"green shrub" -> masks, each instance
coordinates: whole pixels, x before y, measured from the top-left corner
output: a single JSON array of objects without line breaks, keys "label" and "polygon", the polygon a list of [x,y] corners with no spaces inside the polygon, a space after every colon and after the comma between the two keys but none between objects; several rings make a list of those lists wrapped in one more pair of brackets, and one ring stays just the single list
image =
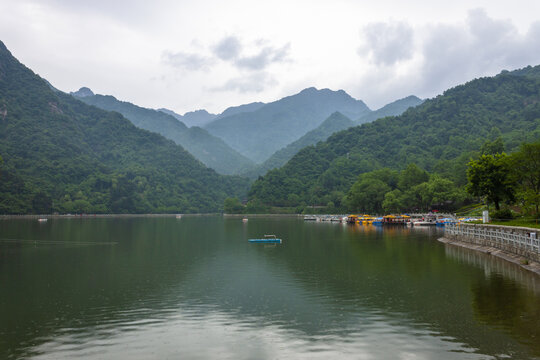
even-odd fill
[{"label": "green shrub", "polygon": [[512,211],[508,208],[504,209],[498,210],[492,212],[490,215],[493,220],[512,220],[514,217]]}]

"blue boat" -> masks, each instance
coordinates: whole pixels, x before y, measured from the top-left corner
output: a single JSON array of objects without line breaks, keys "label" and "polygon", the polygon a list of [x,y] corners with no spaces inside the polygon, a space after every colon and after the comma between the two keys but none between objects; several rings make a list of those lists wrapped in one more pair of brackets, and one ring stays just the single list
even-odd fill
[{"label": "blue boat", "polygon": [[264,238],[254,239],[249,239],[248,241],[251,243],[282,243],[282,240],[277,238],[275,235],[264,235]]}]

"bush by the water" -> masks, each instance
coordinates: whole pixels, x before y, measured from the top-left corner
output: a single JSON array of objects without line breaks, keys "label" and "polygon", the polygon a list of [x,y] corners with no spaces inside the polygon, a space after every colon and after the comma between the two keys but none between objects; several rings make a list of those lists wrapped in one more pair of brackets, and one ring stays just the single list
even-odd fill
[{"label": "bush by the water", "polygon": [[494,211],[490,214],[492,219],[495,220],[511,220],[515,217],[514,216],[511,210],[507,208],[508,209],[503,209]]}]

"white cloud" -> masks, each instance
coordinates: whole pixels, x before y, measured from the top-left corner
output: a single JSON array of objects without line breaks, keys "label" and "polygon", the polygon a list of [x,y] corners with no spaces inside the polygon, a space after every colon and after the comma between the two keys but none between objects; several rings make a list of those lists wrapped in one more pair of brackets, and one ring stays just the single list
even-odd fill
[{"label": "white cloud", "polygon": [[540,25],[539,21],[540,2],[536,0],[515,0],[512,5],[485,0],[475,2],[486,9],[469,12],[471,1],[455,0],[450,5],[425,0],[410,2],[387,0],[372,2],[348,0],[327,1],[313,0],[258,2],[247,0],[218,1],[132,0],[98,0],[90,2],[66,0],[1,0],[0,5],[0,32],[2,40],[19,60],[62,90],[71,91],[85,85],[96,91],[144,106],[171,108],[181,113],[202,107],[217,113],[229,106],[256,101],[268,102],[310,87],[342,89],[376,107],[412,93],[422,97],[431,97],[450,87],[479,76],[492,75],[500,71],[540,63]]},{"label": "white cloud", "polygon": [[403,22],[393,23],[379,23],[371,23],[364,27],[363,32],[366,43],[357,50],[360,55],[367,54],[373,63],[383,65],[392,65],[400,61],[410,59],[413,54],[413,28],[408,24]]},{"label": "white cloud", "polygon": [[235,91],[241,93],[259,93],[265,90],[270,86],[274,86],[278,83],[271,75],[265,72],[256,72],[248,75],[236,77],[228,80],[221,86],[210,89],[215,92],[231,91]]},{"label": "white cloud", "polygon": [[215,56],[224,61],[233,60],[237,58],[242,50],[242,46],[240,41],[237,37],[233,36],[227,36],[219,41],[212,49]]},{"label": "white cloud", "polygon": [[[362,29],[363,43],[359,49],[358,55],[369,62],[369,69],[361,75],[354,86],[359,93],[361,88],[370,88],[364,99],[371,103],[381,105],[393,99],[413,94],[423,97],[431,97],[440,93],[449,88],[481,76],[492,76],[504,69],[510,70],[540,63],[540,22],[534,22],[526,32],[520,32],[511,21],[492,19],[483,8],[469,11],[464,23],[440,23],[414,27],[406,23],[379,23],[369,24]],[[377,98],[386,100],[381,102]]]},{"label": "white cloud", "polygon": [[189,70],[209,70],[209,67],[214,63],[213,59],[194,53],[188,53],[182,52],[172,53],[167,51],[162,54],[163,61],[174,67],[183,68]]}]

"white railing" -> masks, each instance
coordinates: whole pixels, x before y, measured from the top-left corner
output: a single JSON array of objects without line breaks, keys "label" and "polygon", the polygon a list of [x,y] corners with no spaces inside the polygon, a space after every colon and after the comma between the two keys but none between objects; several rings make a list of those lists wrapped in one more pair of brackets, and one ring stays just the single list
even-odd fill
[{"label": "white railing", "polygon": [[445,227],[445,231],[450,235],[458,235],[468,237],[475,239],[494,241],[494,242],[504,246],[510,246],[535,253],[540,253],[540,240],[537,233],[534,229],[513,228],[511,227],[505,228],[494,226],[463,224],[447,224]]}]

